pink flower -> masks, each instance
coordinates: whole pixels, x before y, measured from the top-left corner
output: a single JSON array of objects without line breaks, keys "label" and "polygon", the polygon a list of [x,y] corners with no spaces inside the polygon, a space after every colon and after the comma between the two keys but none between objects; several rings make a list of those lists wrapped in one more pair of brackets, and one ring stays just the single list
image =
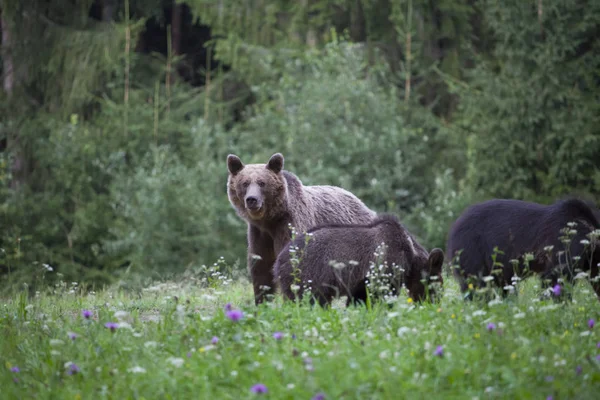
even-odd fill
[{"label": "pink flower", "polygon": [[226,312],[226,315],[231,321],[236,322],[242,319],[244,314],[243,313],[241,310],[232,310]]},{"label": "pink flower", "polygon": [[70,363],[68,367],[67,368],[67,372],[65,372],[69,375],[73,375],[76,374],[80,372],[80,368],[74,363]]},{"label": "pink flower", "polygon": [[115,330],[119,327],[118,323],[112,322],[107,322],[105,325],[105,327],[110,329],[112,331],[110,332],[115,332]]},{"label": "pink flower", "polygon": [[255,393],[256,394],[263,394],[268,392],[268,390],[266,386],[264,384],[258,383],[251,387],[251,392]]}]

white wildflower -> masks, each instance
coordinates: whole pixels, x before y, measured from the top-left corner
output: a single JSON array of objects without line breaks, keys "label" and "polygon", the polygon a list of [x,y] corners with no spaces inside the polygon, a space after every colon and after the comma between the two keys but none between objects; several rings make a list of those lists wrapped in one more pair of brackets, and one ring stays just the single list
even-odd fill
[{"label": "white wildflower", "polygon": [[587,279],[588,275],[588,273],[586,272],[580,272],[573,278],[576,280],[578,280],[583,279],[583,280]]},{"label": "white wildflower", "polygon": [[488,302],[488,306],[492,307],[493,306],[502,304],[502,300],[498,298],[497,298]]},{"label": "white wildflower", "polygon": [[398,329],[397,334],[400,338],[410,331],[410,328],[403,326]]},{"label": "white wildflower", "polygon": [[184,364],[184,360],[183,358],[175,357],[169,357],[167,360],[167,362],[178,368],[180,367]]},{"label": "white wildflower", "polygon": [[114,317],[118,320],[120,321],[123,319],[127,318],[129,314],[128,312],[124,311],[117,311],[114,313]]}]

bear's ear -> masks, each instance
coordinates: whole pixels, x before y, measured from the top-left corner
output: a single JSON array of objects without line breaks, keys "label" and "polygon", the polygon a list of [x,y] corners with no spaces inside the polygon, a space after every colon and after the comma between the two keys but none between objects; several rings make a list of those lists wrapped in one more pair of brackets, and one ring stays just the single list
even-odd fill
[{"label": "bear's ear", "polygon": [[266,167],[276,173],[280,173],[283,168],[284,164],[284,159],[282,154],[278,153],[272,155]]},{"label": "bear's ear", "polygon": [[229,154],[227,158],[227,163],[229,172],[233,175],[235,175],[244,168],[244,165],[240,159],[240,158],[235,155],[231,154]]},{"label": "bear's ear", "polygon": [[444,260],[444,254],[442,250],[437,247],[430,252],[429,257],[429,264],[430,276],[440,275],[442,271],[442,268]]}]

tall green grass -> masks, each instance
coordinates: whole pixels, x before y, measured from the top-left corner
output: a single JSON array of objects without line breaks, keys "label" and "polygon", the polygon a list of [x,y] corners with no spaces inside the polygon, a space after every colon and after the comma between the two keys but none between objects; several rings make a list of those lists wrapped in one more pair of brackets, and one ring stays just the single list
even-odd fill
[{"label": "tall green grass", "polygon": [[[402,295],[392,308],[376,303],[370,311],[362,307],[346,307],[338,300],[329,311],[277,299],[271,303],[254,307],[251,287],[245,280],[215,279],[210,286],[193,281],[163,282],[139,291],[118,289],[84,294],[75,283],[61,286],[57,291],[29,298],[24,295],[2,301],[0,315],[0,385],[3,399],[33,398],[82,399],[241,399],[252,398],[291,399],[432,399],[548,399],[596,399],[600,388],[600,326],[589,326],[600,319],[600,306],[588,283],[577,285],[572,303],[559,304],[539,300],[539,282],[532,278],[524,282],[517,296],[488,304],[462,301],[455,282],[447,276],[443,298],[438,305],[415,305]],[[226,309],[243,311],[239,322],[228,318]],[[104,325],[112,322],[119,325],[114,331]],[[267,393],[253,393],[253,389],[266,389]],[[81,311],[90,310],[89,320]]]}]

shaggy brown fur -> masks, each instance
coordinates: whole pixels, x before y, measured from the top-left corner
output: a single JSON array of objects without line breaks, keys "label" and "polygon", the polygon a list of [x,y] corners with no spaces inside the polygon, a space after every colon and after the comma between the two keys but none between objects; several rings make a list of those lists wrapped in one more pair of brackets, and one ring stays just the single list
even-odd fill
[{"label": "shaggy brown fur", "polygon": [[[329,304],[336,295],[347,296],[349,301],[366,301],[366,281],[371,263],[376,261],[375,253],[379,244],[385,243],[387,250],[381,259],[387,263],[386,273],[392,276],[392,285],[397,294],[403,283],[413,299],[419,302],[425,298],[426,288],[422,281],[424,279],[428,287],[432,276],[443,286],[442,273],[444,254],[441,249],[435,249],[428,253],[393,215],[381,214],[372,223],[364,225],[337,225],[316,227],[310,230],[307,235],[300,235],[280,252],[274,268],[275,275],[281,289],[288,298],[292,299],[296,298],[291,285],[300,285],[297,294],[301,299],[305,284],[310,287],[313,295],[321,305]],[[292,265],[290,251],[300,260],[297,266]],[[332,261],[346,265],[340,269],[330,264]],[[435,291],[429,291],[429,300],[435,299]],[[294,273],[299,280],[295,281]]]},{"label": "shaggy brown fur", "polygon": [[[591,204],[575,198],[559,200],[551,206],[517,200],[496,199],[469,206],[450,228],[446,249],[448,256],[452,258],[453,272],[460,285],[462,292],[467,292],[469,278],[478,287],[484,286],[482,277],[492,275],[492,268],[501,269],[501,273],[494,275],[496,285],[501,288],[512,283],[512,278],[515,272],[510,260],[519,260],[519,269],[521,277],[527,276],[523,257],[524,253],[533,253],[534,258],[529,264],[529,272],[541,275],[544,288],[556,284],[561,274],[565,274],[568,281],[572,280],[577,268],[583,271],[588,271],[591,278],[598,276],[598,264],[600,260],[599,243],[594,243],[594,252],[590,246],[585,247],[581,242],[590,231],[600,228],[597,209]],[[565,247],[559,237],[563,236],[560,230],[566,228],[569,222],[576,222],[576,233],[572,239],[568,249],[571,256],[581,256],[580,261],[566,260]],[[504,254],[496,254],[496,262],[502,264],[502,268],[494,267],[492,257],[495,246]],[[600,282],[596,280],[591,283],[600,300]],[[548,246],[553,246],[551,251],[544,250]]]},{"label": "shaggy brown fur", "polygon": [[364,203],[350,192],[336,186],[306,186],[293,174],[284,170],[284,157],[276,152],[266,164],[245,164],[236,155],[229,155],[227,159],[229,174],[227,184],[227,189],[229,200],[239,216],[248,223],[248,267],[253,283],[256,305],[265,300],[265,295],[274,293],[273,265],[277,255],[291,238],[290,223],[297,232],[303,232],[317,225],[331,223],[345,224],[356,223],[368,223],[376,216],[375,212],[366,207]]}]

